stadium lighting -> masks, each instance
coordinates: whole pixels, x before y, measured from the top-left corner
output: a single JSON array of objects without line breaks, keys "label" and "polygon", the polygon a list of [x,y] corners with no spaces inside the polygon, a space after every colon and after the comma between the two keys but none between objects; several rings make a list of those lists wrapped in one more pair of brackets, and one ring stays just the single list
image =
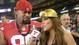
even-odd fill
[{"label": "stadium lighting", "polygon": [[5,10],[4,9],[0,9],[0,13],[5,12]]},{"label": "stadium lighting", "polygon": [[60,13],[65,13],[69,11],[67,10],[63,10],[65,11],[61,11]]},{"label": "stadium lighting", "polygon": [[78,10],[79,10],[79,7],[76,7],[73,9]]},{"label": "stadium lighting", "polygon": [[9,12],[11,12],[11,9],[9,8],[6,10]]},{"label": "stadium lighting", "polygon": [[11,12],[11,9],[9,8],[7,9],[0,9],[0,13],[9,12]]},{"label": "stadium lighting", "polygon": [[35,20],[41,18],[39,17],[33,17],[35,18],[31,18],[31,20]]}]

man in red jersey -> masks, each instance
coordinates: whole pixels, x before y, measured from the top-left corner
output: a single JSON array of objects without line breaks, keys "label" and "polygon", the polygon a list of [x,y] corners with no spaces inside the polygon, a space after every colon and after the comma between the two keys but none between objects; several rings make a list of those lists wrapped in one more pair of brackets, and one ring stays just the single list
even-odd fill
[{"label": "man in red jersey", "polygon": [[28,1],[24,0],[20,0],[16,3],[15,12],[15,21],[13,21],[15,22],[5,23],[0,27],[4,29],[1,29],[3,32],[6,43],[6,45],[33,45],[32,41],[32,37],[36,37],[36,39],[39,35],[40,33],[41,32],[37,31],[37,27],[38,29],[40,27],[40,23],[39,22],[30,20],[32,12],[32,6]]}]

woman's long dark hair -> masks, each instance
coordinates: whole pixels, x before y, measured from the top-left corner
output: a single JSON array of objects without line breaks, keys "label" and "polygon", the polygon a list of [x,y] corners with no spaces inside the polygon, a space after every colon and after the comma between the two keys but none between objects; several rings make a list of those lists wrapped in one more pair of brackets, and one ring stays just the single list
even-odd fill
[{"label": "woman's long dark hair", "polygon": [[[51,19],[52,23],[54,26],[52,28],[54,29],[55,33],[55,39],[56,45],[67,45],[65,41],[64,40],[64,35],[63,31],[64,31],[61,26],[61,22],[60,22],[59,18],[54,18],[50,17],[49,19]],[[40,44],[41,45],[47,45],[47,42],[49,38],[50,32],[47,32],[41,31]],[[49,31],[50,31],[50,30],[49,29]]]}]

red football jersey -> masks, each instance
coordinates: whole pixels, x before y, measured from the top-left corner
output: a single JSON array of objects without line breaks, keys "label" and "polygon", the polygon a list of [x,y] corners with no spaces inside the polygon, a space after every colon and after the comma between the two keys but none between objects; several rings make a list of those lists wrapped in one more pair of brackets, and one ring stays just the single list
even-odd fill
[{"label": "red football jersey", "polygon": [[[27,36],[25,36],[21,35],[17,28],[17,26],[15,22],[12,22],[8,23],[2,23],[2,25],[0,27],[4,34],[6,42],[7,42],[7,45],[27,45],[27,43],[28,37],[32,37],[30,36],[25,35]],[[31,21],[30,26],[30,31],[32,28],[34,24],[36,27],[41,27],[41,23],[40,23],[36,21]],[[27,26],[24,30],[24,31],[28,31],[29,28]],[[19,26],[21,27],[23,26]],[[19,28],[21,29],[23,28]]]}]

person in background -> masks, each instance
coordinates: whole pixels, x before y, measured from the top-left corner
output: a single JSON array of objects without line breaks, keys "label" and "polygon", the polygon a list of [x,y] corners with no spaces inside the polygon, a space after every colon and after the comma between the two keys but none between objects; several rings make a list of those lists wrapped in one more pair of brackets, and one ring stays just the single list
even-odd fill
[{"label": "person in background", "polygon": [[58,16],[57,17],[57,12],[55,10],[51,9],[47,9],[45,10],[40,12],[39,14],[42,19],[42,24],[41,22],[43,29],[42,27],[40,40],[40,45],[76,45],[76,44],[71,34],[69,33],[66,32],[68,31],[65,31],[62,27],[61,23]]},{"label": "person in background", "polygon": [[[4,40],[4,36],[2,31],[0,31],[0,45],[6,45],[6,41]],[[0,28],[0,30],[1,30],[1,29]]]},{"label": "person in background", "polygon": [[8,16],[4,15],[2,16],[1,17],[0,28],[0,45],[6,45],[6,41],[4,39],[4,34],[2,30],[3,30],[3,25],[2,27],[3,23],[8,23],[9,21],[9,20]]},{"label": "person in background", "polygon": [[62,26],[64,29],[65,30],[69,32],[71,31],[71,22],[70,18],[69,13],[65,13],[60,16],[60,20],[62,24]]},{"label": "person in background", "polygon": [[[31,3],[26,0],[19,0],[16,4],[15,9],[15,13],[14,11],[15,15],[15,21],[13,21],[8,24],[7,23],[2,25],[0,28],[2,28],[4,29],[0,29],[1,30],[2,30],[3,34],[5,39],[6,45],[35,45],[37,44],[33,43],[34,42],[33,38],[35,38],[35,41],[38,36],[39,36],[40,32],[38,30],[39,26],[40,28],[40,23],[37,21],[33,21],[29,19],[31,19],[32,11],[32,7]],[[0,39],[2,38],[1,36]],[[1,32],[1,34],[2,34],[2,33]]]},{"label": "person in background", "polygon": [[74,24],[73,29],[71,32],[77,44],[78,45],[79,45],[79,13],[76,18],[76,22],[75,20],[76,24]]},{"label": "person in background", "polygon": [[4,22],[9,22],[9,17],[5,15],[3,16],[1,16],[1,21]]}]

